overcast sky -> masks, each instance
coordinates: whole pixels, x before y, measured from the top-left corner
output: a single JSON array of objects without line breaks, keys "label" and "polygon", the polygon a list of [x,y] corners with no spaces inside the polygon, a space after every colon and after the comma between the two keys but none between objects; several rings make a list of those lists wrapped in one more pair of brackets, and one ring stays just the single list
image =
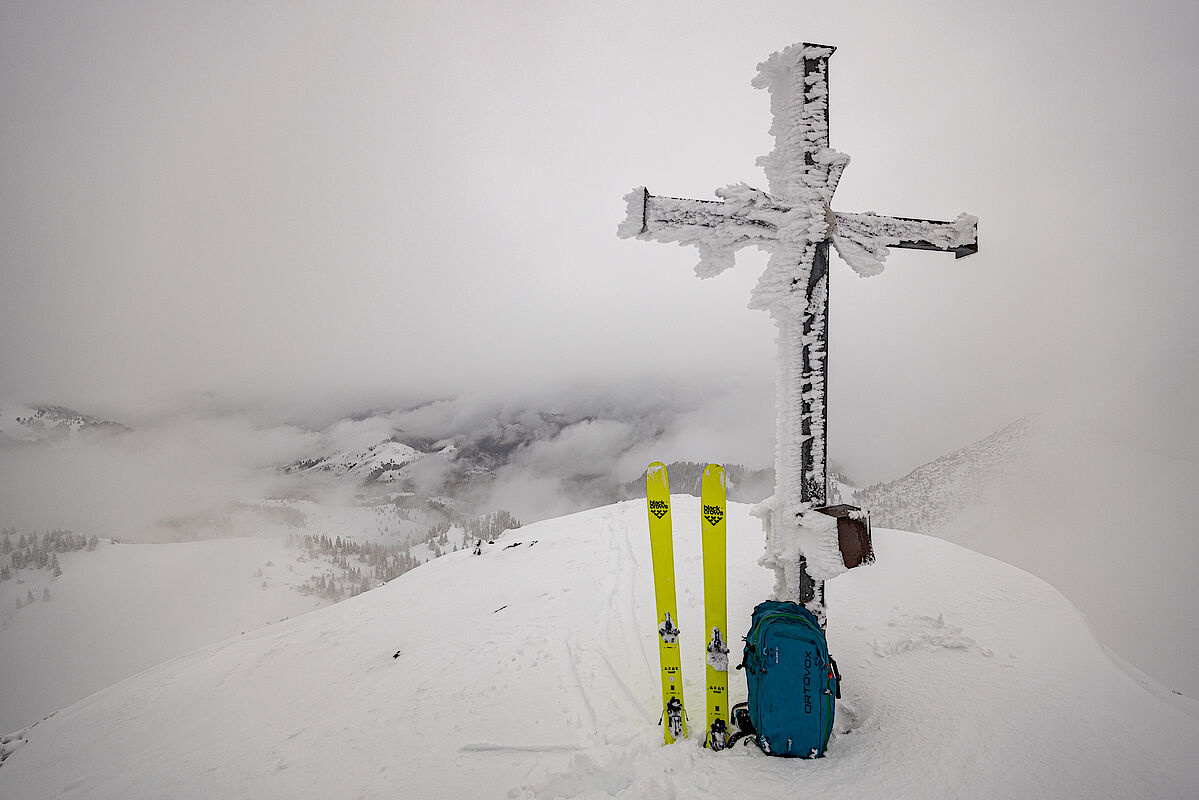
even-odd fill
[{"label": "overcast sky", "polygon": [[749,86],[760,60],[796,40],[836,45],[830,69],[832,145],[852,157],[834,201],[835,209],[950,219],[963,210],[980,217],[980,254],[961,260],[935,253],[894,251],[882,276],[862,280],[834,258],[830,358],[830,451],[872,480],[889,476],[979,437],[1044,404],[1093,405],[1143,427],[1163,449],[1196,442],[1199,251],[1196,148],[1199,12],[1194,2],[769,2],[105,3],[8,0],[0,11],[0,397],[61,404],[121,418],[204,391],[238,402],[354,403],[394,396],[630,385],[648,378],[684,387],[743,382],[769,416],[774,334],[768,315],[744,308],[765,255],[742,253],[737,268],[707,282],[693,277],[695,250],[616,239],[625,193],[640,183],[657,193],[703,198],[730,182],[766,183],[754,160],[771,148],[768,95]]}]

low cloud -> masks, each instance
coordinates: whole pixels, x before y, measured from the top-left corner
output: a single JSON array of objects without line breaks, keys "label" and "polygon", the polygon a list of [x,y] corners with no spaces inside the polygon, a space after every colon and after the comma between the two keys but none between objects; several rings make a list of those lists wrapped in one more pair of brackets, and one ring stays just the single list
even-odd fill
[{"label": "low cloud", "polygon": [[[238,410],[211,401],[189,411],[132,422],[134,429],[121,435],[75,439],[59,446],[0,448],[0,524],[25,529],[69,528],[118,538],[143,540],[179,536],[179,521],[219,514],[233,502],[251,503],[262,498],[296,493],[333,502],[352,502],[356,487],[338,481],[283,473],[279,467],[343,450],[358,451],[394,436],[428,446],[451,444],[495,465],[494,479],[479,485],[454,483],[460,477],[450,456],[429,455],[408,471],[411,487],[421,495],[454,494],[480,512],[503,507],[527,522],[613,501],[617,484],[635,479],[650,461],[694,460],[767,466],[771,457],[772,414],[768,394],[743,385],[701,388],[647,384],[620,391],[588,388],[520,397],[488,398],[472,395],[432,402],[404,410],[336,414],[318,430],[280,420],[281,411],[261,408]],[[155,529],[163,518],[177,521],[171,530]]]},{"label": "low cloud", "polygon": [[185,415],[166,422],[120,434],[85,437],[50,446],[21,446],[0,449],[0,504],[5,524],[25,529],[67,528],[125,539],[154,539],[154,524],[162,518],[209,514],[235,501],[250,502],[283,490],[288,479],[273,469],[306,453],[319,442],[317,435],[288,425],[258,426],[246,415],[198,416]]}]

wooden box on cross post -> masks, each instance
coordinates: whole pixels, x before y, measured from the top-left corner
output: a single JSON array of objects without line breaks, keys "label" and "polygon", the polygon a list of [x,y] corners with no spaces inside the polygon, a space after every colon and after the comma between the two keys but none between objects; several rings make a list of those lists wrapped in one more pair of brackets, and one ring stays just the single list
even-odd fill
[{"label": "wooden box on cross post", "polygon": [[872,548],[869,512],[848,504],[841,504],[814,509],[819,512],[837,518],[838,542],[843,561],[847,569],[851,569],[864,563],[867,564],[875,562],[875,556]]}]

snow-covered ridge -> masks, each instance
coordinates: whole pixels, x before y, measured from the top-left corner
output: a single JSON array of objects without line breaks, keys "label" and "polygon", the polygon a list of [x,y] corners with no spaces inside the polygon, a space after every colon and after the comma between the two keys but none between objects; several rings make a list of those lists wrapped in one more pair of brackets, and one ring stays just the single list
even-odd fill
[{"label": "snow-covered ridge", "polygon": [[[657,650],[644,504],[632,501],[531,525],[506,534],[479,557],[463,550],[427,564],[353,600],[224,641],[148,670],[5,738],[0,797],[334,797],[423,797],[520,798],[782,797],[796,792],[836,800],[863,798],[1189,797],[1199,782],[1199,723],[1141,687],[1107,658],[1076,610],[1048,585],[1025,572],[934,538],[876,528],[877,563],[829,583],[829,642],[843,674],[844,691],[827,757],[813,762],[771,759],[750,748],[710,754],[695,740],[661,746]],[[673,510],[685,697],[693,719],[703,708],[702,592],[698,499],[676,495]],[[768,595],[771,575],[753,563],[761,551],[761,530],[742,504],[729,505],[729,620],[744,631],[753,605]],[[744,677],[731,673],[731,699],[744,699]]]},{"label": "snow-covered ridge", "polygon": [[965,509],[983,501],[989,493],[1002,489],[1005,475],[1010,477],[1022,454],[1026,452],[1035,421],[1031,416],[1012,423],[986,438],[920,466],[903,477],[856,490],[851,501],[870,510],[875,525],[924,532],[939,532]]},{"label": "snow-covered ridge", "polygon": [[298,461],[284,467],[282,471],[293,473],[327,474],[336,477],[347,477],[360,482],[390,483],[403,478],[403,468],[421,459],[426,454],[411,446],[392,439],[380,442],[363,449],[351,451],[339,451],[317,458]]},{"label": "snow-covered ridge", "polygon": [[123,424],[90,416],[66,407],[46,404],[12,404],[0,403],[0,444],[52,442],[98,433],[126,432],[130,429]]}]

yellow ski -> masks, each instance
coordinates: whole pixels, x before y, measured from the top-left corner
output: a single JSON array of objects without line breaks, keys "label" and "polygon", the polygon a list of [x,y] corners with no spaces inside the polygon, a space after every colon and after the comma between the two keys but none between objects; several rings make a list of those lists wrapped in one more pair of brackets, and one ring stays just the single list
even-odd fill
[{"label": "yellow ski", "polygon": [[687,736],[686,715],[683,703],[683,690],[678,635],[674,560],[668,477],[665,465],[660,462],[654,462],[648,466],[646,481],[648,516],[654,579],[660,661],[663,710],[662,717],[665,745]]},{"label": "yellow ski", "polygon": [[701,487],[701,518],[706,649],[707,725],[704,745],[714,750],[722,750],[726,745],[728,734],[728,668],[726,574],[726,491],[725,474],[722,466],[713,464],[706,467],[703,473]]}]

